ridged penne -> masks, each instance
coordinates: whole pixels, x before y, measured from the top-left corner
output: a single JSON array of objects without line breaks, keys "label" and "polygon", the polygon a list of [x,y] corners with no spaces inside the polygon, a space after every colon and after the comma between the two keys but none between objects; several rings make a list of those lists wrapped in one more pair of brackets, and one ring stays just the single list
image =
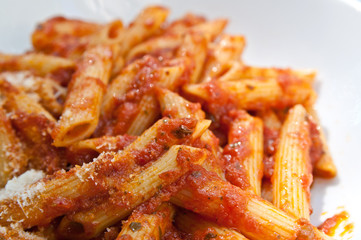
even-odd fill
[{"label": "ridged penne", "polygon": [[242,110],[237,112],[231,112],[233,121],[231,122],[228,137],[228,145],[226,145],[223,151],[224,164],[225,164],[226,179],[231,182],[231,183],[240,187],[244,190],[248,190],[259,196],[261,195],[261,186],[263,174],[263,123],[259,118],[251,116]]},{"label": "ridged penne", "polygon": [[[159,105],[156,98],[154,93],[148,93],[142,97],[139,103],[139,108],[138,112],[132,121],[127,131],[127,134],[138,136],[151,125],[155,122],[156,119],[160,116],[160,112]],[[157,70],[155,74],[157,74],[158,78],[155,82],[156,85],[170,89],[174,89],[178,86],[178,82],[184,70],[183,66],[176,66],[172,67],[163,67]]]},{"label": "ridged penne", "polygon": [[5,111],[0,106],[0,168],[0,188],[4,187],[8,180],[15,176],[22,174],[27,168],[28,157],[24,153],[20,142],[14,131],[8,118]]},{"label": "ridged penne", "polygon": [[[177,94],[171,91],[161,88],[157,88],[157,95],[161,108],[163,117],[180,118],[194,118],[200,120],[205,118],[205,113],[203,112],[199,103],[193,103],[188,101]],[[199,139],[192,143],[192,146],[202,148],[209,150],[212,155],[203,163],[203,167],[210,171],[216,172],[220,176],[224,179],[224,174],[220,157],[220,152],[219,141],[210,130],[206,130]]]},{"label": "ridged penne", "polygon": [[181,210],[176,212],[175,223],[177,228],[184,232],[192,235],[191,239],[196,240],[213,239],[236,240],[248,240],[243,235],[233,229],[225,227],[220,226],[210,221],[206,220],[200,216],[189,211]]},{"label": "ridged penne", "polygon": [[176,57],[185,59],[186,64],[187,80],[188,83],[194,83],[198,82],[206,57],[208,40],[203,33],[199,32],[193,32],[185,35],[182,43],[177,52]]},{"label": "ridged penne", "polygon": [[117,102],[125,95],[127,90],[129,89],[132,82],[139,72],[143,66],[145,61],[141,59],[129,65],[123,69],[121,73],[114,78],[109,85],[104,96],[101,107],[103,116],[110,115],[114,110],[117,105]]},{"label": "ridged penne", "polygon": [[275,159],[274,171],[272,179],[273,191],[273,201],[274,205],[298,218],[302,218],[309,219],[310,213],[310,186],[312,182],[312,170],[309,152],[311,143],[309,129],[309,125],[307,121],[307,111],[300,105],[296,105],[295,107],[291,108],[283,125],[281,130],[280,141],[276,152]]},{"label": "ridged penne", "polygon": [[[156,123],[134,142],[121,151],[117,153],[112,152],[100,155],[97,160],[90,163],[74,167],[69,172],[61,171],[57,173],[49,179],[45,179],[29,186],[25,191],[14,196],[0,200],[0,225],[8,226],[12,223],[19,222],[23,227],[28,228],[37,225],[42,225],[48,223],[54,218],[71,212],[76,209],[79,211],[87,207],[86,202],[91,203],[91,199],[96,196],[100,201],[108,198],[110,192],[117,188],[119,176],[122,176],[132,170],[137,165],[143,165],[158,158],[163,153],[172,145],[181,143],[191,138],[198,137],[206,130],[210,123],[206,120],[198,122],[191,119],[170,119],[164,118]],[[70,204],[63,208],[63,200]],[[51,215],[47,210],[50,205],[52,209]],[[109,171],[117,173],[109,175]],[[60,200],[54,202],[54,199]]]},{"label": "ridged penne", "polygon": [[76,65],[74,61],[64,58],[42,54],[43,53],[26,53],[28,54],[18,55],[0,54],[0,72],[7,71],[14,71],[29,70],[40,76],[49,76],[60,82],[60,83],[65,85],[70,79],[68,79],[70,75],[75,71]]},{"label": "ridged penne", "polygon": [[133,213],[127,221],[123,224],[122,229],[117,238],[117,240],[144,239],[148,239],[161,240],[165,232],[171,227],[175,210],[171,204],[167,203],[163,203],[156,211],[151,214],[144,214],[137,212]]},{"label": "ridged penne", "polygon": [[116,136],[105,136],[98,138],[92,138],[80,141],[73,144],[69,146],[66,150],[65,156],[67,160],[67,162],[73,165],[77,165],[81,166],[82,164],[90,162],[100,154],[104,152],[112,152],[110,151],[116,152],[122,150],[136,139],[136,136],[122,135]]},{"label": "ridged penne", "polygon": [[32,35],[32,43],[35,50],[48,54],[71,58],[72,59],[78,59],[82,54],[85,50],[90,40],[90,36],[100,30],[101,25],[94,23],[73,19],[69,19],[62,17],[54,17],[38,25]]},{"label": "ridged penne", "polygon": [[62,159],[62,149],[55,148],[51,143],[51,132],[54,127],[55,121],[54,117],[39,104],[26,94],[9,83],[6,80],[0,79],[0,95],[4,96],[4,102],[3,107],[7,112],[12,124],[24,147],[24,151],[28,158],[28,167],[40,170],[44,170],[46,173],[51,174],[64,167],[65,163],[64,159]]},{"label": "ridged penne", "polygon": [[245,40],[243,36],[238,36],[230,35],[224,34],[226,35],[222,35],[218,42],[210,47],[210,52],[201,77],[200,82],[206,82],[216,78],[220,76],[231,68],[233,62],[239,60],[245,46]]},{"label": "ridged penne", "polygon": [[263,68],[259,67],[247,66],[241,63],[236,61],[233,65],[231,69],[225,75],[222,80],[228,81],[246,79],[272,78],[280,79],[278,81],[298,81],[308,83],[313,83],[315,79],[316,75],[316,71],[312,70],[296,70],[285,68],[286,69],[278,68]]},{"label": "ridged penne", "polygon": [[165,33],[168,34],[172,35],[175,34],[183,34],[189,30],[189,28],[193,27],[206,22],[206,18],[200,15],[196,15],[192,13],[186,13],[185,15],[180,18],[173,20],[175,21],[170,22],[168,27],[166,28]]},{"label": "ridged penne", "polygon": [[188,101],[182,97],[175,93],[169,90],[162,88],[157,88],[157,94],[158,100],[160,104],[162,115],[166,117],[177,118],[195,118],[199,120],[205,118],[205,113],[203,112],[199,103],[193,103]]},{"label": "ridged penne", "polygon": [[[165,21],[169,13],[169,10],[163,7],[157,6],[151,6],[144,9],[128,27],[123,29],[124,31],[116,37],[108,41],[114,45],[118,46],[114,52],[115,59],[119,57],[125,57],[129,50],[136,45],[160,31],[161,26]],[[112,71],[112,76],[116,76],[121,70],[122,65],[115,64]]]},{"label": "ridged penne", "polygon": [[313,131],[316,132],[315,137],[319,139],[316,140],[319,141],[321,146],[319,146],[320,156],[316,159],[311,159],[314,161],[313,166],[313,171],[316,176],[319,176],[325,178],[332,178],[336,176],[337,174],[337,170],[330,152],[326,139],[324,132],[320,124],[320,121],[315,110],[311,107],[307,108],[307,110],[309,114],[310,120],[311,121],[313,125],[311,125],[311,134],[312,132],[312,127],[314,128]]},{"label": "ridged penne", "polygon": [[145,95],[139,103],[139,108],[138,113],[134,118],[127,131],[127,135],[128,134],[136,136],[141,134],[145,130],[153,123],[154,123],[160,114],[159,107],[156,100],[155,96],[152,94],[148,94],[150,95]]},{"label": "ridged penne", "polygon": [[170,34],[168,35],[160,35],[162,36],[156,38],[152,38],[138,45],[131,49],[127,55],[126,60],[126,62],[130,62],[135,59],[136,59],[145,55],[150,55],[155,56],[160,55],[161,57],[166,59],[173,56],[173,51],[182,43],[182,39],[180,35],[178,34]]},{"label": "ridged penne", "polygon": [[[317,229],[310,222],[310,187],[314,175],[327,178],[334,177],[337,172],[313,106],[316,99],[315,83],[316,71],[271,67],[257,67],[249,65],[242,56],[246,43],[245,36],[222,33],[229,20],[222,18],[208,19],[202,16],[188,13],[175,20],[167,20],[170,10],[166,7],[151,5],[142,10],[132,21],[116,19],[103,23],[99,23],[63,17],[53,17],[40,23],[32,34],[32,48],[23,54],[0,54],[0,239],[25,240],[58,240],[63,239],[116,240],[147,239],[166,240],[211,240],[215,239],[244,240],[332,240],[323,231],[329,233],[339,216],[330,219]],[[102,1],[95,1],[94,7],[111,14]],[[344,233],[352,229],[354,225],[347,224]]]},{"label": "ridged penne", "polygon": [[12,224],[11,226],[7,227],[0,226],[0,239],[13,240],[49,240],[49,239],[31,232],[27,232],[23,230],[20,226],[16,224]]},{"label": "ridged penne", "polygon": [[110,151],[117,151],[121,150],[132,142],[136,139],[136,137],[127,135],[119,135],[117,136],[105,136],[98,138],[92,138],[80,141],[73,144],[68,147],[72,151],[85,150],[83,149],[93,150],[99,153]]},{"label": "ridged penne", "polygon": [[[127,68],[112,82],[105,97],[103,104],[104,108],[100,123],[96,132],[96,136],[103,135],[115,135],[124,134],[139,135],[155,121],[160,114],[159,109],[159,105],[152,90],[156,86],[161,86],[172,89],[175,89],[184,70],[183,66],[177,66],[165,67],[161,66],[159,61],[151,57],[147,56],[129,65],[129,69]],[[142,64],[147,60],[148,64]]]},{"label": "ridged penne", "polygon": [[109,79],[111,67],[111,60],[112,54],[110,48],[103,46],[99,46],[87,51],[78,65],[78,69],[72,79],[62,115],[57,125],[52,134],[54,140],[53,144],[58,147],[62,146],[66,146],[90,136],[94,131],[97,126],[100,113],[100,109],[104,92]]},{"label": "ridged penne", "polygon": [[224,105],[229,105],[248,110],[260,110],[270,108],[281,108],[293,106],[295,104],[301,103],[306,105],[312,103],[316,94],[309,84],[289,81],[285,87],[285,83],[281,83],[276,79],[269,78],[271,79],[253,80],[246,79],[241,81],[227,81],[221,82],[217,81],[198,84],[190,84],[185,86],[184,89],[187,93],[195,96],[199,98],[203,101],[207,102],[209,111],[217,115]]},{"label": "ridged penne", "polygon": [[279,239],[283,240],[298,239],[331,239],[314,227],[306,219],[299,219],[277,208],[267,201],[249,192],[243,190],[227,182],[222,180],[214,174],[208,172],[201,168],[196,168],[183,178],[184,186],[175,196],[171,198],[171,202],[177,205],[197,213],[210,220],[214,221],[218,224],[233,228],[241,233],[246,237],[253,240],[260,239]]},{"label": "ridged penne", "polygon": [[122,45],[122,51],[125,55],[132,47],[154,34],[158,31],[162,24],[166,19],[169,13],[169,10],[163,7],[157,6],[151,6],[144,9],[129,26],[124,34],[123,38],[119,40]]},{"label": "ridged penne", "polygon": [[[119,191],[109,198],[109,201],[102,204],[91,209],[85,214],[78,214],[67,216],[61,221],[58,231],[65,233],[67,238],[84,238],[88,239],[96,236],[100,233],[107,227],[117,222],[125,217],[138,205],[152,197],[161,187],[166,186],[174,182],[185,173],[187,172],[191,164],[202,164],[206,157],[204,150],[180,145],[173,145],[164,155],[147,167],[146,166],[130,175],[129,180],[127,180],[118,187]],[[70,227],[75,225],[82,225],[83,232],[78,231],[72,232]]]},{"label": "ridged penne", "polygon": [[218,18],[220,19],[210,20],[212,21],[207,21],[194,25],[190,30],[190,32],[198,33],[202,35],[206,38],[207,42],[210,42],[220,35],[226,26],[228,22],[226,19]]},{"label": "ridged penne", "polygon": [[22,71],[18,72],[4,72],[0,74],[0,78],[3,78],[10,83],[16,87],[22,90],[36,101],[40,103],[44,108],[55,116],[60,116],[62,111],[63,107],[60,101],[65,101],[66,89],[58,83],[51,79],[46,77],[39,77],[34,75],[28,71]]},{"label": "ridged penne", "polygon": [[41,115],[51,122],[56,122],[55,118],[47,111],[37,102],[32,98],[19,89],[14,86],[7,81],[3,77],[0,81],[0,94],[4,96],[5,98],[4,108],[5,108],[9,111],[13,112],[20,111],[29,114],[34,114]]},{"label": "ridged penne", "polygon": [[273,110],[269,109],[268,110],[259,112],[257,115],[262,118],[264,127],[264,160],[263,158],[264,166],[264,178],[271,179],[274,169],[274,158],[279,140],[279,136],[282,124]]}]

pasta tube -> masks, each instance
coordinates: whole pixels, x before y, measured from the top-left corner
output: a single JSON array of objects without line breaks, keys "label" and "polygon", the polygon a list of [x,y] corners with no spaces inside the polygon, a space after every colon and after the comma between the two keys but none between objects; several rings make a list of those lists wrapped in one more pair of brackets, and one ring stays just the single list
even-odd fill
[{"label": "pasta tube", "polygon": [[52,134],[54,140],[53,144],[58,147],[62,146],[66,146],[90,136],[94,131],[98,123],[103,95],[108,82],[111,66],[111,52],[109,48],[103,46],[99,46],[87,51],[84,55],[82,60],[79,64],[77,72],[73,76],[70,88],[62,115],[57,125]]},{"label": "pasta tube", "polygon": [[[176,181],[181,176],[188,171],[191,163],[196,164],[202,164],[206,157],[204,150],[180,145],[174,145],[166,153],[148,167],[143,168],[138,172],[133,173],[130,177],[130,179],[117,188],[120,190],[106,202],[91,209],[86,214],[78,214],[66,216],[59,225],[59,232],[66,232],[66,237],[77,238],[87,238],[95,237],[107,227],[117,222],[125,217],[137,206],[150,198],[162,187]],[[71,226],[77,226],[81,224],[83,231],[71,231]],[[69,231],[63,231],[67,229]]]},{"label": "pasta tube", "polygon": [[262,122],[259,118],[253,117],[242,111],[233,112],[233,118],[228,135],[228,145],[224,148],[223,155],[226,173],[226,179],[233,184],[238,186],[245,190],[249,190],[259,196],[261,195],[261,185],[263,174],[263,126]]},{"label": "pasta tube", "polygon": [[309,219],[310,213],[310,186],[312,182],[311,165],[309,152],[311,143],[309,133],[309,125],[307,121],[307,112],[301,105],[297,105],[290,110],[282,127],[280,138],[280,142],[276,151],[274,171],[272,179],[273,191],[273,202],[275,206],[293,215],[297,218],[302,218]]},{"label": "pasta tube", "polygon": [[[3,226],[8,226],[12,223],[19,222],[25,228],[29,228],[36,225],[43,225],[48,223],[54,218],[76,210],[80,211],[87,207],[87,203],[98,204],[92,201],[95,196],[100,201],[109,198],[109,193],[117,189],[118,179],[133,170],[135,165],[143,165],[156,159],[173,145],[181,143],[191,138],[197,138],[208,128],[209,122],[205,120],[198,123],[194,120],[190,119],[169,119],[165,118],[157,122],[135,141],[122,151],[117,153],[111,152],[100,155],[97,160],[90,163],[74,167],[69,172],[61,171],[49,179],[45,179],[29,186],[23,193],[0,200],[0,224]],[[109,174],[113,172],[118,174]],[[64,201],[67,203],[64,207]]]},{"label": "pasta tube", "polygon": [[133,213],[127,221],[123,224],[122,229],[117,238],[117,240],[140,239],[148,239],[161,240],[165,232],[171,227],[173,218],[175,211],[174,207],[168,203],[163,203],[154,213],[150,214],[144,214],[137,212]]},{"label": "pasta tube", "polygon": [[178,229],[184,232],[192,234],[192,239],[196,240],[211,239],[237,240],[246,240],[248,239],[238,232],[230,228],[220,226],[210,221],[206,220],[200,216],[191,212],[183,210],[178,210],[175,219],[175,223]]}]

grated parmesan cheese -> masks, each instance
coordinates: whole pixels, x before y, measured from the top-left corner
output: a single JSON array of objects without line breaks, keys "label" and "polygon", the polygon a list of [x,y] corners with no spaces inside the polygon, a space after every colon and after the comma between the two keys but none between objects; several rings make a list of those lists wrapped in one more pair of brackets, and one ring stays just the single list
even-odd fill
[{"label": "grated parmesan cheese", "polygon": [[4,227],[0,226],[0,240],[2,236],[3,237],[7,237],[5,238],[9,240],[13,239],[40,240],[46,240],[46,238],[41,236],[39,236],[33,233],[24,231],[20,226],[19,224],[11,224],[10,227]]},{"label": "grated parmesan cheese", "polygon": [[[11,198],[17,196],[18,196],[24,199],[24,197],[27,198],[31,198],[31,192],[35,193],[36,192],[41,190],[43,183],[40,183],[32,187],[32,189],[35,189],[31,191],[26,187],[32,184],[45,177],[45,175],[43,171],[37,170],[32,169],[27,171],[18,177],[15,177],[7,182],[5,188],[0,190],[0,201],[4,199]],[[28,193],[26,194],[23,193]]]}]

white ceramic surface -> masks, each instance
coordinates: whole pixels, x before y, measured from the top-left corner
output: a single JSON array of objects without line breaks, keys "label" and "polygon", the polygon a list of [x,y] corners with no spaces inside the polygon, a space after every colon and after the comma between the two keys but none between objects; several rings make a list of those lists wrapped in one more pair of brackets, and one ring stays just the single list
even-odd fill
[{"label": "white ceramic surface", "polygon": [[170,7],[172,11],[171,18],[179,16],[188,11],[204,14],[209,18],[224,17],[231,19],[227,31],[231,33],[240,33],[246,35],[248,44],[243,57],[247,63],[256,65],[304,68],[316,68],[319,72],[317,87],[319,94],[317,106],[322,122],[327,131],[330,148],[339,171],[338,177],[330,181],[316,179],[312,191],[312,203],[314,210],[312,222],[319,225],[321,213],[325,211],[334,212],[339,206],[343,206],[350,212],[355,223],[355,239],[361,239],[359,227],[361,223],[361,183],[360,179],[361,159],[359,151],[361,147],[361,12],[361,2],[350,0],[305,0],[301,1],[289,0],[245,0],[235,1],[229,0],[215,1],[203,0],[199,1],[191,0],[172,1],[160,0],[130,0],[126,1],[116,0],[65,0],[61,1],[51,0],[2,0],[0,10],[0,52],[19,53],[30,48],[30,35],[37,23],[53,15],[62,15],[104,22],[119,17],[127,21],[133,18],[143,7],[152,3],[160,3]]}]

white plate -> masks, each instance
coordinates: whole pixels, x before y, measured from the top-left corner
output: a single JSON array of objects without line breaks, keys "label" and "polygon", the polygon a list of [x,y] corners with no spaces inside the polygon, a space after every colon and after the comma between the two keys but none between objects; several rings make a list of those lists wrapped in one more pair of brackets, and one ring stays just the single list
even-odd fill
[{"label": "white plate", "polygon": [[181,15],[188,11],[205,14],[208,18],[225,17],[231,19],[227,32],[244,34],[247,38],[248,45],[244,56],[246,63],[259,65],[304,68],[314,68],[319,71],[318,86],[319,97],[317,107],[323,124],[327,131],[330,148],[339,171],[339,175],[336,179],[329,181],[317,179],[314,184],[312,192],[312,203],[314,210],[312,222],[319,225],[321,213],[325,211],[334,212],[338,207],[343,206],[351,213],[356,226],[354,239],[361,239],[361,234],[358,226],[361,222],[361,189],[359,181],[361,165],[361,158],[358,150],[361,150],[361,16],[361,3],[356,1],[326,0],[309,0],[299,1],[279,0],[233,1],[229,0],[215,1],[201,0],[161,1],[139,0],[120,1],[116,0],[103,1],[99,0],[59,1],[52,0],[14,1],[1,1],[0,16],[0,52],[19,53],[30,48],[30,35],[37,23],[53,15],[62,15],[104,22],[119,17],[127,21],[133,18],[143,7],[152,3],[163,3],[171,8],[173,18]]}]

